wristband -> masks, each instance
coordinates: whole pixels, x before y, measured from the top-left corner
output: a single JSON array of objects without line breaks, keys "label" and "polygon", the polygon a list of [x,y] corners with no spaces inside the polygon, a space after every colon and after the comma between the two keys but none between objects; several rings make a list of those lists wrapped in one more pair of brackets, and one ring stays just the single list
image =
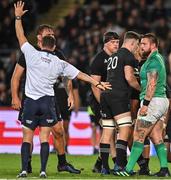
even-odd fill
[{"label": "wristband", "polygon": [[143,101],[143,105],[146,106],[148,106],[150,102],[149,100],[144,99]]},{"label": "wristband", "polygon": [[21,20],[21,16],[15,16],[15,20]]},{"label": "wristband", "polygon": [[101,85],[101,82],[99,82],[99,83],[94,86],[96,87],[98,86]]}]

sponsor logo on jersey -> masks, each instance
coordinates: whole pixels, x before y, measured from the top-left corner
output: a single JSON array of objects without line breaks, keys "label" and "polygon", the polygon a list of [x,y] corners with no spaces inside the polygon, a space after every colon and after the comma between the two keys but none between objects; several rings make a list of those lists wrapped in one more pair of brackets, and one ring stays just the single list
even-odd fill
[{"label": "sponsor logo on jersey", "polygon": [[46,119],[47,123],[52,123],[54,120],[55,119]]},{"label": "sponsor logo on jersey", "polygon": [[27,125],[28,124],[32,124],[32,120],[26,120]]},{"label": "sponsor logo on jersey", "polygon": [[45,57],[41,57],[41,60],[46,63],[50,63],[51,61],[52,60]]}]

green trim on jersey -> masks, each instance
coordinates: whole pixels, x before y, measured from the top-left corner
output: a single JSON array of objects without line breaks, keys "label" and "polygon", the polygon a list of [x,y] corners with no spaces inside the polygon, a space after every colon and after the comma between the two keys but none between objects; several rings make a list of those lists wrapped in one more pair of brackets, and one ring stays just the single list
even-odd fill
[{"label": "green trim on jersey", "polygon": [[154,51],[146,61],[141,68],[140,73],[141,87],[140,100],[143,100],[146,94],[147,82],[147,74],[148,72],[152,72],[154,71],[158,72],[158,77],[156,87],[155,93],[154,93],[153,97],[166,97],[166,70],[163,57],[157,52],[159,51]]}]

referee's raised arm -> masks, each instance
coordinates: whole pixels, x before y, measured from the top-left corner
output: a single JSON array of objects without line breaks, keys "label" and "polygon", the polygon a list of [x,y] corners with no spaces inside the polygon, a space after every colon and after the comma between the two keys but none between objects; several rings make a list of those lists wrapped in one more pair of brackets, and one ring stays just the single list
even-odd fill
[{"label": "referee's raised arm", "polygon": [[29,10],[23,10],[24,6],[24,2],[20,1],[18,1],[18,2],[14,4],[15,12],[15,23],[16,35],[20,45],[21,48],[22,46],[26,41],[27,43],[27,38],[25,37],[23,28],[22,23],[22,19],[21,21],[22,16]]}]

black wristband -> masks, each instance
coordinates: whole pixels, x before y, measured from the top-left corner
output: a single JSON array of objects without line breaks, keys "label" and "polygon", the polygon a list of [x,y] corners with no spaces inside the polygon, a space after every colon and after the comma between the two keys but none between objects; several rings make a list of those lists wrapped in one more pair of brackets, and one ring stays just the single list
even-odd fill
[{"label": "black wristband", "polygon": [[101,83],[100,81],[99,83],[94,86],[97,87],[97,86],[102,84]]},{"label": "black wristband", "polygon": [[15,16],[15,20],[21,20],[21,16]]},{"label": "black wristband", "polygon": [[150,102],[149,100],[144,99],[143,101],[143,105],[146,106],[148,106]]}]

